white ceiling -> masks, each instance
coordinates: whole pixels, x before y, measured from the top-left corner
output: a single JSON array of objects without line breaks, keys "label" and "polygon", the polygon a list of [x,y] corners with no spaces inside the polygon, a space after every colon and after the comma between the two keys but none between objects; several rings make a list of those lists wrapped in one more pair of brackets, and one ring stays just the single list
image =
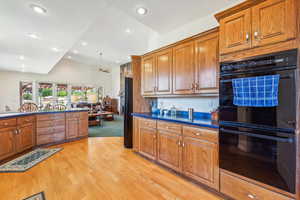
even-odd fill
[{"label": "white ceiling", "polygon": [[[4,70],[25,71],[39,73],[48,73],[58,61],[64,57],[71,56],[71,59],[93,65],[101,63],[107,67],[115,66],[129,61],[128,55],[139,55],[145,53],[148,48],[148,42],[153,34],[163,34],[190,22],[214,13],[222,9],[241,1],[241,0],[137,0],[0,0],[0,69]],[[35,13],[30,7],[32,3],[40,5],[47,9],[47,13],[43,15]],[[148,9],[147,15],[141,16],[136,13],[136,7],[142,6]],[[28,33],[36,33],[41,39],[33,39],[27,36]],[[59,52],[52,51],[52,47],[59,48]],[[19,59],[20,54],[25,56],[24,60]],[[86,46],[81,45],[82,41],[87,42]],[[99,52],[103,52],[103,56],[100,59]],[[125,32],[126,29],[130,29],[130,33]],[[79,52],[76,54],[72,53],[75,50]]]}]

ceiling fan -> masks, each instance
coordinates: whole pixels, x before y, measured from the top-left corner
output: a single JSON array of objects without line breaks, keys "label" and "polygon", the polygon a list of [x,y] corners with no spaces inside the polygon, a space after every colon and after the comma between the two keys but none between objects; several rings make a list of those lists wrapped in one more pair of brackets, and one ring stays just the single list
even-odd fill
[{"label": "ceiling fan", "polygon": [[99,64],[100,62],[99,67],[99,69],[97,69],[101,72],[108,73],[110,73],[110,70],[102,66],[101,67],[101,62],[103,53],[101,52],[98,54],[100,55],[100,59]]}]

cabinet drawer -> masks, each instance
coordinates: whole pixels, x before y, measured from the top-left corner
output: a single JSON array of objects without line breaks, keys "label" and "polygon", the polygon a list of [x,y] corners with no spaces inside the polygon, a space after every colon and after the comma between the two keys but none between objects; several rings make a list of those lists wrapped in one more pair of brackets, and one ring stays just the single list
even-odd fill
[{"label": "cabinet drawer", "polygon": [[41,121],[52,120],[63,120],[65,118],[65,114],[63,113],[56,113],[52,114],[45,114],[37,115],[37,121]]},{"label": "cabinet drawer", "polygon": [[54,121],[50,120],[46,120],[48,121],[38,121],[37,124],[37,128],[43,128],[52,127],[54,125]]},{"label": "cabinet drawer", "polygon": [[17,124],[16,118],[11,118],[13,119],[6,119],[0,120],[0,128],[5,128],[13,126],[16,126]]},{"label": "cabinet drawer", "polygon": [[37,128],[37,135],[52,135],[54,132],[54,128],[52,127],[45,127],[43,128]]},{"label": "cabinet drawer", "polygon": [[53,142],[53,136],[52,134],[50,135],[37,135],[37,145],[41,145],[51,143]]},{"label": "cabinet drawer", "polygon": [[22,125],[30,123],[34,123],[35,121],[35,116],[28,116],[24,117],[18,117],[17,119],[17,123],[18,125]]},{"label": "cabinet drawer", "polygon": [[207,129],[203,129],[191,127],[184,126],[183,129],[183,134],[184,136],[197,138],[211,142],[216,143],[218,143],[218,131],[215,131]]},{"label": "cabinet drawer", "polygon": [[158,121],[157,123],[157,127],[159,130],[163,130],[175,133],[176,134],[181,134],[182,132],[182,126],[179,124],[164,122]]},{"label": "cabinet drawer", "polygon": [[221,172],[221,184],[220,186],[221,192],[235,199],[240,200],[258,199],[269,200],[292,200],[292,199],[272,191],[268,190],[256,185],[240,179],[236,177],[230,175],[223,172]]},{"label": "cabinet drawer", "polygon": [[156,121],[155,120],[145,119],[141,119],[140,122],[140,127],[143,128],[149,128],[156,129]]},{"label": "cabinet drawer", "polygon": [[56,133],[65,132],[65,126],[63,125],[61,126],[55,126],[54,129],[55,134]]},{"label": "cabinet drawer", "polygon": [[72,111],[71,113],[67,113],[66,116],[69,120],[70,119],[76,118],[76,119],[80,118],[80,113],[79,112],[75,112],[73,113]]},{"label": "cabinet drawer", "polygon": [[55,133],[53,136],[53,141],[55,142],[59,142],[65,140],[65,132],[61,132],[59,133]]}]

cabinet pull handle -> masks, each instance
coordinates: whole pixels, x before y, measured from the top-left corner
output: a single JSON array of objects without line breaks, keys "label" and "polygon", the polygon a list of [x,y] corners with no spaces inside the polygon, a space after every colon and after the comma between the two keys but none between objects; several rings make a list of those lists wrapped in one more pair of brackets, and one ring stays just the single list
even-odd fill
[{"label": "cabinet pull handle", "polygon": [[191,90],[194,90],[195,86],[194,83],[192,83]]},{"label": "cabinet pull handle", "polygon": [[200,133],[195,133],[194,135],[198,136],[202,135]]},{"label": "cabinet pull handle", "polygon": [[14,133],[17,135],[18,133],[18,129],[15,129]]},{"label": "cabinet pull handle", "polygon": [[255,199],[256,198],[255,195],[250,194],[246,195],[251,199]]},{"label": "cabinet pull handle", "polygon": [[248,33],[246,33],[246,41],[249,42],[250,36],[250,34]]},{"label": "cabinet pull handle", "polygon": [[185,147],[185,143],[183,141],[182,146],[183,147]]},{"label": "cabinet pull handle", "polygon": [[7,126],[9,124],[6,122],[5,121],[4,126]]},{"label": "cabinet pull handle", "polygon": [[259,35],[258,31],[255,31],[254,33],[254,37],[257,41],[259,39]]},{"label": "cabinet pull handle", "polygon": [[178,146],[181,146],[181,141],[179,140],[178,142]]}]

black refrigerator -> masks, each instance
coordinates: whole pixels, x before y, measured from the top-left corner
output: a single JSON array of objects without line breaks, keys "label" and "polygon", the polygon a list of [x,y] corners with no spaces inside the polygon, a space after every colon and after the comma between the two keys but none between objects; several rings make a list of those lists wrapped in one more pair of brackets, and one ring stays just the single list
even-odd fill
[{"label": "black refrigerator", "polygon": [[131,114],[132,114],[133,110],[133,82],[132,78],[127,78],[126,76],[125,81],[125,95],[124,114],[124,146],[127,148],[132,148],[133,144],[133,118]]}]

